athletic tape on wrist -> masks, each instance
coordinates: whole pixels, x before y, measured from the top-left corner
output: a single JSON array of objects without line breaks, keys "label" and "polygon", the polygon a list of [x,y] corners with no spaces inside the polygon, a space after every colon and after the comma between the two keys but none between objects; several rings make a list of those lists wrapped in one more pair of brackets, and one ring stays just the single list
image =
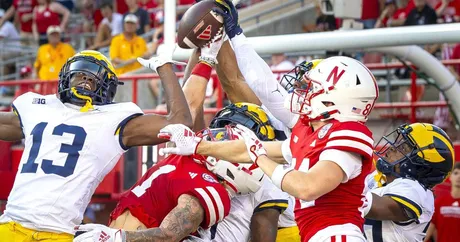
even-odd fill
[{"label": "athletic tape on wrist", "polygon": [[293,170],[294,168],[290,166],[289,167],[284,165],[281,165],[281,164],[277,166],[273,172],[271,177],[272,183],[280,189],[282,190],[282,182],[284,178],[285,175]]}]

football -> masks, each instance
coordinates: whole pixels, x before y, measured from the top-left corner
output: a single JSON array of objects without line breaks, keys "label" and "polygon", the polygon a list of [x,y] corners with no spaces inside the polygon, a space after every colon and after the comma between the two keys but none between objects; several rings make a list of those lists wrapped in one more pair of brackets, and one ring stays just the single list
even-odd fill
[{"label": "football", "polygon": [[204,0],[190,7],[184,14],[179,24],[178,33],[178,44],[181,48],[190,49],[202,47],[212,42],[215,36],[223,31],[223,17],[212,11],[212,9],[218,7],[214,2],[214,0]]}]

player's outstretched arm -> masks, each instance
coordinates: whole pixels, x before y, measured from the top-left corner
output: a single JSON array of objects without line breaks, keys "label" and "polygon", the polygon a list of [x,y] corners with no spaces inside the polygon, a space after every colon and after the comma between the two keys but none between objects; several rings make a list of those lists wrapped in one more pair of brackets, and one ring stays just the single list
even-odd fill
[{"label": "player's outstretched arm", "polygon": [[[241,140],[227,141],[218,141],[212,142],[204,140],[201,138],[196,136],[191,129],[181,124],[173,124],[167,126],[160,130],[159,136],[175,143],[175,147],[160,148],[160,154],[192,155],[197,154],[214,157],[218,159],[226,160],[235,163],[251,163],[251,159],[246,150],[245,142]],[[268,151],[268,155],[278,162],[281,163],[285,163],[281,148],[283,142],[279,141],[271,141],[262,143]]]},{"label": "player's outstretched arm", "polygon": [[366,197],[368,199],[370,207],[366,214],[365,217],[370,219],[383,221],[384,220],[396,221],[401,222],[407,221],[411,219],[416,219],[418,218],[416,214],[412,216],[410,211],[406,211],[403,206],[389,196],[380,196],[371,192],[369,192]]},{"label": "player's outstretched arm", "polygon": [[195,131],[199,131],[205,128],[203,105],[206,97],[206,90],[208,82],[211,77],[212,68],[217,64],[217,55],[223,43],[224,33],[219,36],[216,36],[217,40],[208,46],[202,47],[200,51],[195,50],[190,59],[189,65],[194,65],[190,76],[187,80],[183,88],[183,90],[189,106],[194,124],[193,129]]},{"label": "player's outstretched arm", "polygon": [[276,241],[278,226],[278,222],[280,214],[280,210],[270,208],[254,213],[251,218],[250,230],[251,236],[251,242],[274,242]]},{"label": "player's outstretched arm", "polygon": [[168,214],[158,228],[154,228],[132,232],[125,231],[120,229],[113,229],[103,225],[97,224],[88,224],[76,226],[75,230],[85,232],[74,239],[74,242],[95,242],[99,241],[112,242],[176,242],[180,241],[190,234],[198,229],[204,218],[205,211],[196,197],[184,194],[179,197],[177,206],[172,210]]},{"label": "player's outstretched arm", "polygon": [[161,81],[165,91],[165,96],[167,108],[167,115],[149,114],[139,116],[130,120],[126,125],[121,135],[123,144],[127,147],[145,145],[155,145],[166,141],[165,140],[157,137],[159,130],[169,124],[180,123],[189,127],[193,127],[192,119],[189,108],[182,89],[170,63],[174,63],[172,60],[172,50],[170,55],[162,56],[161,54],[148,60],[146,60],[139,58],[138,61],[143,65],[155,71],[159,74]]},{"label": "player's outstretched arm", "polygon": [[221,63],[216,66],[216,71],[218,75],[221,85],[227,96],[232,103],[242,102],[246,102],[256,104],[260,106],[263,105],[259,99],[251,88],[245,80],[245,78],[239,69],[236,58],[235,54],[230,44],[230,41],[225,41],[217,57],[218,62]]},{"label": "player's outstretched arm", "polygon": [[0,112],[0,140],[7,141],[18,141],[22,139],[23,135],[21,126],[20,119],[14,112]]},{"label": "player's outstretched arm", "polygon": [[238,22],[238,13],[231,0],[224,0],[225,4],[220,1],[216,3],[222,8],[214,10],[224,17],[224,26],[232,43],[235,53],[226,56],[230,62],[234,61],[230,56],[236,56],[239,69],[248,85],[257,96],[261,103],[265,105],[270,112],[287,127],[292,128],[298,120],[298,115],[292,113],[284,107],[284,101],[288,94],[286,90],[279,84],[268,65],[255,51],[252,46],[248,43]]},{"label": "player's outstretched arm", "polygon": [[204,113],[203,105],[204,103],[206,88],[208,80],[203,77],[194,75],[191,74],[194,68],[199,61],[198,58],[200,55],[199,49],[195,49],[189,59],[184,76],[185,82],[182,88],[188,104],[191,113],[193,124],[192,130],[196,132],[201,130],[205,128]]},{"label": "player's outstretched arm", "polygon": [[184,194],[179,197],[177,206],[172,210],[169,213],[164,219],[160,226],[161,227],[133,232],[126,232],[126,242],[152,242],[156,241],[175,242],[180,241],[190,234],[198,229],[204,218],[204,210],[198,199],[190,195]]},{"label": "player's outstretched arm", "polygon": [[333,190],[344,180],[345,174],[341,167],[336,163],[324,160],[320,161],[314,166],[306,172],[295,170],[291,165],[281,165],[268,157],[266,151],[257,137],[252,131],[245,127],[240,125],[236,125],[240,135],[244,139],[247,151],[252,161],[262,169],[267,176],[269,176],[275,186],[295,197],[305,201],[312,201]]},{"label": "player's outstretched arm", "polygon": [[[212,142],[202,140],[204,141],[200,142],[196,150],[196,153],[201,155],[210,156],[217,158],[217,159],[226,160],[233,163],[250,163],[252,162],[246,148],[245,142],[243,140],[227,141],[220,141]],[[281,150],[282,141],[269,141],[265,142],[261,142],[263,146],[266,150],[269,157],[278,164],[282,164],[286,163]]]}]

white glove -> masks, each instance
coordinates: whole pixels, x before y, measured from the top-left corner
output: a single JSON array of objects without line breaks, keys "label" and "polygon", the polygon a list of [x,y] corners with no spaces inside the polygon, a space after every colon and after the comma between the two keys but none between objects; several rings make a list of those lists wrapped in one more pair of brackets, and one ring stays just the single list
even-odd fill
[{"label": "white glove", "polygon": [[73,242],[98,242],[102,241],[107,242],[126,242],[125,230],[117,229],[113,229],[103,225],[99,224],[86,224],[80,225],[75,227],[74,231],[79,231],[86,232],[74,238]]},{"label": "white glove", "polygon": [[247,149],[249,155],[252,161],[257,165],[257,161],[259,157],[263,155],[267,156],[267,153],[261,142],[253,132],[253,131],[244,126],[238,124],[235,129],[235,132],[244,139]]},{"label": "white glove", "polygon": [[175,49],[176,45],[172,45],[163,45],[161,49],[160,46],[157,51],[157,55],[152,57],[151,58],[147,60],[138,56],[137,60],[141,65],[154,71],[157,72],[157,69],[167,63],[170,63],[178,65],[186,65],[186,63],[172,60],[172,55]]},{"label": "white glove", "polygon": [[196,151],[198,144],[201,142],[202,138],[196,136],[192,130],[186,126],[182,124],[170,124],[161,129],[158,137],[163,139],[167,139],[175,143],[175,147],[171,147],[161,148],[159,151],[160,155],[170,154],[185,155],[194,155]]},{"label": "white glove", "polygon": [[218,33],[214,38],[212,41],[212,43],[208,45],[201,48],[201,51],[200,60],[205,61],[210,60],[214,62],[215,63],[208,63],[212,65],[217,64],[217,56],[219,51],[225,40],[225,32],[222,27],[222,33]]}]

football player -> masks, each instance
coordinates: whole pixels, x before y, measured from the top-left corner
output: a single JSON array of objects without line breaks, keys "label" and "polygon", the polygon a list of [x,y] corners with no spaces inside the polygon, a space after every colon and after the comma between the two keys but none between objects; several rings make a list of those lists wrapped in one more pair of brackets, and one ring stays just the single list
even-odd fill
[{"label": "football player", "polygon": [[[167,188],[164,194],[157,191],[165,187],[205,186],[203,184],[194,184],[202,180],[189,179],[188,168],[176,186],[165,186],[161,184],[161,180],[171,181],[183,169],[178,169],[157,180],[150,180],[151,186],[145,191],[144,199],[129,193],[122,198],[118,206],[112,214],[112,219],[117,219],[110,224],[112,228],[122,229],[127,241],[138,238],[142,232],[143,238],[158,239],[159,233],[154,233],[155,229],[170,237],[160,237],[172,241],[177,241],[195,230],[200,226],[198,232],[199,237],[190,236],[188,241],[247,241],[250,236],[252,241],[275,241],[279,215],[288,207],[287,196],[265,179],[260,169],[253,170],[221,160],[219,161],[211,157],[195,156],[195,160],[203,163],[223,181],[232,198],[230,215],[221,222],[207,229],[216,222],[222,220],[222,216],[216,216],[219,220],[214,219],[211,224],[198,217],[189,217],[185,220],[178,221],[173,224],[179,227],[172,234],[167,224],[172,224],[169,218],[176,220],[177,211],[172,210],[163,220],[163,214],[155,211],[169,211],[172,206],[156,206],[158,202],[152,201],[151,197],[165,196],[174,198],[172,200],[164,199],[169,203],[176,204],[175,196],[168,196],[169,192]],[[257,132],[262,140],[273,140],[275,135],[267,116],[259,106],[247,103],[237,103],[229,106],[220,111],[212,121],[210,127],[200,132],[201,136],[215,140],[229,139],[232,135],[228,124],[243,124]],[[190,61],[187,69],[193,68],[191,78],[187,80],[184,90],[194,121],[194,127],[198,130],[203,129],[203,116],[202,111],[207,81],[210,77],[212,66],[216,65],[216,55],[223,40],[213,44],[208,48],[201,48],[200,63],[194,66],[195,60]],[[82,225],[80,230],[91,230],[74,241],[93,241],[93,237],[97,240],[104,230],[107,235],[107,239],[116,237],[117,230],[112,230],[102,226]],[[139,228],[152,228],[153,226],[158,228],[137,233],[124,232],[128,230],[135,230]],[[191,157],[185,156],[182,162],[189,165]],[[149,176],[149,172],[133,187],[136,187]],[[148,221],[162,221],[167,221],[161,225],[150,223]],[[250,227],[259,234],[250,233]],[[175,193],[183,192],[182,189],[175,189]],[[203,203],[202,208],[209,210]],[[147,219],[152,216],[158,219]],[[192,224],[188,221],[199,221]],[[188,214],[188,210],[180,214]],[[261,179],[264,184],[261,189]],[[266,220],[273,223],[268,225]],[[200,166],[194,162],[194,166]],[[164,166],[164,161],[160,162]],[[205,166],[201,166],[202,171]],[[201,216],[197,212],[196,216]]]},{"label": "football player", "polygon": [[[260,92],[263,89],[253,90],[254,86],[247,85],[250,83],[256,87],[264,86],[267,82],[260,73],[248,75],[251,71],[240,73],[238,66],[239,63],[249,64],[247,57],[237,63],[237,59],[228,40],[226,41],[220,50],[216,60],[226,63],[223,65],[217,65],[216,70],[223,88],[228,98],[234,103],[241,102],[253,102],[261,105],[259,98],[262,100],[270,96]],[[300,241],[299,231],[294,219],[293,209],[294,205],[294,200],[289,196],[288,208],[280,215],[278,223],[278,231],[271,233],[264,232],[268,228],[274,226],[262,225],[271,221],[276,221],[274,216],[270,217],[262,215],[265,213],[270,214],[276,214],[276,208],[262,213],[253,214],[252,220],[259,221],[260,226],[251,227],[251,241],[271,241],[276,234],[276,241],[293,242]],[[271,114],[267,107],[263,105],[261,107],[268,116],[271,123],[275,130],[275,136],[277,140],[285,140],[290,131],[285,125]],[[265,62],[257,55],[259,59],[250,65],[259,65],[262,67],[266,66]],[[269,190],[276,191],[280,191],[280,189],[275,187],[272,183],[265,183],[264,181],[265,186],[272,186]],[[278,111],[274,110],[278,116],[284,117]],[[239,223],[242,228],[247,223]],[[282,107],[291,116],[290,111]],[[278,193],[281,199],[283,193]],[[257,68],[257,70],[265,70],[262,68]],[[252,78],[252,83],[247,79]],[[263,231],[257,229],[262,227]],[[261,65],[258,61],[262,61]],[[273,79],[274,83],[278,83]],[[262,186],[261,190],[265,189]],[[255,222],[250,224],[257,224]]]},{"label": "football player", "polygon": [[[201,236],[210,238],[214,241],[246,241],[250,238],[252,242],[263,241],[280,241],[291,242],[300,241],[299,233],[293,215],[293,201],[288,195],[277,188],[264,177],[261,188],[255,193],[244,196],[237,196],[231,199],[231,211],[228,217],[218,225],[216,229],[208,231],[210,236]],[[235,105],[221,111],[210,125],[214,128],[222,128],[228,124],[242,124],[252,129],[263,140],[286,139],[283,126],[278,124],[275,129],[275,124],[282,123],[272,116],[266,108],[247,103],[250,102],[260,104],[259,99],[244,81],[239,71],[235,56],[229,42],[225,41],[218,52],[216,70],[227,96]],[[197,104],[203,102],[206,79],[201,82],[187,82],[184,91],[193,117],[197,107],[202,108]],[[270,122],[274,128],[274,138],[271,129],[268,133],[263,129],[255,127],[252,121],[243,121],[252,113],[258,114],[259,123]],[[186,88],[192,86],[195,99],[189,98]],[[188,67],[199,58],[192,55]],[[223,171],[218,175],[225,176],[225,169],[215,169],[214,171]],[[218,162],[217,166],[225,166],[229,162]]]},{"label": "football player", "polygon": [[[182,134],[187,128],[181,125],[171,125],[185,129],[172,134],[171,140],[181,140],[174,149],[166,149],[166,153],[175,153],[184,155],[197,153],[235,162],[254,162],[268,175],[276,186],[297,198],[295,212],[296,220],[303,241],[329,241],[333,240],[366,241],[361,231],[364,223],[361,212],[365,206],[364,181],[372,166],[373,144],[372,134],[365,124],[378,96],[377,84],[373,75],[362,63],[348,57],[332,57],[322,61],[307,71],[294,76],[296,86],[288,97],[291,112],[299,114],[299,119],[293,128],[291,138],[285,142],[260,142],[254,134],[243,126],[239,126],[246,142],[238,141],[211,142],[197,138],[184,137]],[[243,45],[246,40],[237,22],[237,12],[231,2],[227,0],[221,9],[216,9],[224,18],[224,26],[233,46]],[[257,70],[252,70],[253,76],[257,76]],[[292,165],[283,165],[290,160]],[[340,210],[340,216],[336,215]]]},{"label": "football player", "polygon": [[5,212],[0,218],[0,238],[9,241],[30,241],[34,240],[53,241],[72,241],[74,234],[74,227],[80,224],[85,210],[95,189],[105,176],[115,165],[123,153],[132,146],[155,145],[166,141],[156,136],[160,129],[171,123],[182,123],[191,126],[192,120],[186,100],[172,68],[171,52],[149,60],[137,59],[141,64],[158,72],[165,88],[168,111],[168,115],[143,114],[142,110],[134,103],[114,103],[114,99],[118,85],[122,84],[115,74],[111,62],[103,55],[96,51],[82,51],[69,59],[60,71],[57,95],[42,95],[30,92],[20,96],[13,102],[13,112],[0,112],[0,140],[17,141],[25,138],[25,148],[13,188],[9,196]]},{"label": "football player", "polygon": [[402,125],[388,135],[383,137],[377,145],[378,150],[374,153],[379,157],[376,163],[377,175],[370,181],[377,186],[366,194],[369,205],[364,211],[366,219],[364,228],[367,239],[372,242],[415,241],[423,241],[426,231],[434,212],[434,200],[432,188],[445,180],[452,170],[455,160],[453,145],[450,139],[442,129],[432,124],[420,123],[416,123],[409,125]]}]

